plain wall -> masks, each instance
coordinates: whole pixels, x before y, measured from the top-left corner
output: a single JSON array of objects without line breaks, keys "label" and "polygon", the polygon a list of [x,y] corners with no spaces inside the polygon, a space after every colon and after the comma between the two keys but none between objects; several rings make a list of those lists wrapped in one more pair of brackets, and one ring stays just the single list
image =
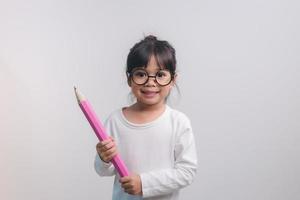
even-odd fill
[{"label": "plain wall", "polygon": [[130,104],[128,97],[130,90],[126,83],[125,72],[126,58],[130,48],[147,34],[155,34],[159,39],[168,40],[177,50],[178,69],[178,82],[181,92],[181,99],[175,92],[172,98],[173,107],[187,114],[191,120],[197,144],[199,166],[197,175],[192,185],[182,190],[180,199],[227,200],[293,200],[300,199],[300,89],[300,24],[300,1],[283,0],[225,1],[220,0],[194,1],[123,1],[69,0],[19,1],[0,1],[0,136],[0,197],[4,200],[49,200],[110,199],[111,195],[113,177],[101,178],[95,173],[93,165],[97,140],[92,130],[78,106],[74,95],[73,86],[77,86],[89,99],[101,120],[105,119],[110,112],[120,107]]}]

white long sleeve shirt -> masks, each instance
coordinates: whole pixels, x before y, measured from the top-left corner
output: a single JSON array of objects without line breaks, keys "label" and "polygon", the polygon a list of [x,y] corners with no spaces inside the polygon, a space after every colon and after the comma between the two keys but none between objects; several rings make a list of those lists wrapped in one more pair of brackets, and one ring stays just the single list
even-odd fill
[{"label": "white long sleeve shirt", "polygon": [[196,173],[197,167],[197,158],[194,137],[190,121],[186,115],[166,105],[165,111],[158,118],[151,122],[143,124],[136,124],[132,123],[126,119],[121,109],[116,110],[109,116],[104,125],[108,134],[114,137],[120,155],[131,174],[132,173],[139,174],[141,178],[143,196],[135,196],[125,193],[119,182],[119,177],[112,163],[106,163],[101,160],[97,153],[94,165],[97,173],[101,176],[115,176],[114,182],[112,200],[131,200],[136,199],[159,200],[177,200],[179,197],[179,189],[191,184]]}]

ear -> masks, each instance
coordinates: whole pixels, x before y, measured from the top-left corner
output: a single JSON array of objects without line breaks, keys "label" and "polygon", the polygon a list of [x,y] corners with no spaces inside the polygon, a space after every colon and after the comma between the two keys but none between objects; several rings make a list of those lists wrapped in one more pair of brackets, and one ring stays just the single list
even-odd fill
[{"label": "ear", "polygon": [[127,82],[129,87],[131,87],[131,81],[128,77]]},{"label": "ear", "polygon": [[132,83],[131,79],[128,77],[127,79],[127,83],[130,88],[132,84]]},{"label": "ear", "polygon": [[127,83],[130,88],[131,86],[131,80],[129,74],[130,73],[125,74],[127,75]]},{"label": "ear", "polygon": [[172,88],[176,83],[178,75],[176,74],[175,74],[172,81],[171,86]]}]

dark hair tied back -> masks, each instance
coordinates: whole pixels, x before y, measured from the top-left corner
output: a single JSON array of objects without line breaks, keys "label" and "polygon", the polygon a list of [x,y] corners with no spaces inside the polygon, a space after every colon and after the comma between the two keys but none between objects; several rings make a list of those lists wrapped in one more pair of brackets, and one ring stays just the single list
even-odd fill
[{"label": "dark hair tied back", "polygon": [[157,41],[157,37],[152,35],[149,35],[145,37],[144,40],[151,41]]}]

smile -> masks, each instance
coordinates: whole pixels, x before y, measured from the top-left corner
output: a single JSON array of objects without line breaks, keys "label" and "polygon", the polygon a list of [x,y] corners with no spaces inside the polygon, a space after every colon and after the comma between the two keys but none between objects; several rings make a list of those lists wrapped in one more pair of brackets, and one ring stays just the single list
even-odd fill
[{"label": "smile", "polygon": [[152,97],[156,95],[156,94],[160,92],[154,91],[141,91],[144,95],[144,96],[148,97]]}]

